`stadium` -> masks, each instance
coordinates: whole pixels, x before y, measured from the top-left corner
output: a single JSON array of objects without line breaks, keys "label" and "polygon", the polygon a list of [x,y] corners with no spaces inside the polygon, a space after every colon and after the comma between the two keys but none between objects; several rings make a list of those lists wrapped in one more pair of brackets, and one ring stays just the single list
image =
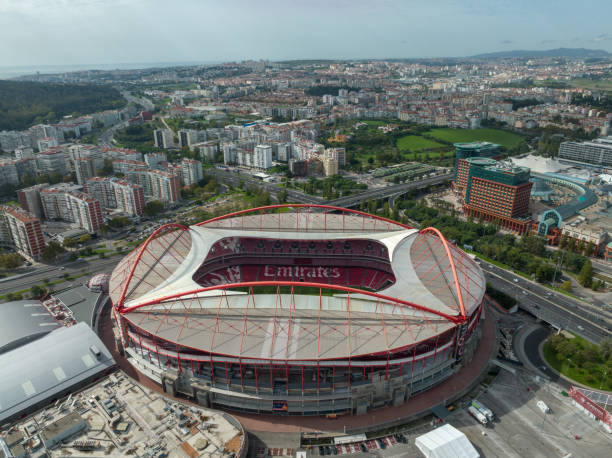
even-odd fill
[{"label": "stadium", "polygon": [[288,204],[250,209],[225,215],[188,227],[176,224],[162,226],[117,265],[111,276],[109,290],[119,346],[133,366],[170,394],[188,396],[203,405],[247,412],[291,415],[362,414],[375,407],[403,404],[415,395],[436,386],[469,362],[479,340],[485,281],[480,267],[433,228],[415,229],[384,218],[349,209],[320,205]]}]

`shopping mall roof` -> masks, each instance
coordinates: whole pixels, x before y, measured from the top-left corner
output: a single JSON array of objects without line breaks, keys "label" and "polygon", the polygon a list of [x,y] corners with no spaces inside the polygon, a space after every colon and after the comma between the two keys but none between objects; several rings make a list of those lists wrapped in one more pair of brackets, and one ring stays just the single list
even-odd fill
[{"label": "shopping mall roof", "polygon": [[39,338],[60,327],[58,323],[48,312],[38,300],[22,300],[5,303],[0,306],[0,354],[8,351],[15,347]]},{"label": "shopping mall roof", "polygon": [[0,386],[0,423],[4,422],[37,407],[46,401],[66,392],[76,385],[86,381],[92,377],[113,367],[115,362],[110,353],[95,333],[84,322],[73,326],[60,328],[39,339],[0,355],[0,367],[2,367],[2,382]]}]

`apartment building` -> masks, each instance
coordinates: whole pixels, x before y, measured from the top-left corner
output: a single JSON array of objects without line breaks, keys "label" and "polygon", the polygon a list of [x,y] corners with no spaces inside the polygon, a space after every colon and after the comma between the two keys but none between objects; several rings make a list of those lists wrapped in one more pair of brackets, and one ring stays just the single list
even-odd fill
[{"label": "apartment building", "polygon": [[96,232],[103,223],[101,206],[99,201],[91,196],[80,191],[80,187],[72,185],[65,185],[55,185],[41,190],[41,199],[45,216],[49,220],[59,219],[73,223],[77,226],[91,233]]},{"label": "apartment building", "polygon": [[112,161],[113,171],[115,173],[126,175],[129,170],[137,168],[146,168],[147,166],[146,162],[141,161],[125,159],[120,159]]},{"label": "apartment building", "polygon": [[183,158],[181,165],[181,172],[183,183],[187,186],[195,185],[200,182],[203,178],[203,171],[201,162],[193,159]]},{"label": "apartment building", "polygon": [[16,164],[17,161],[13,159],[0,159],[0,185],[18,185],[19,181],[19,177]]},{"label": "apartment building", "polygon": [[198,131],[190,129],[182,129],[184,130],[179,130],[178,135],[179,141],[179,145],[181,148],[186,147],[190,148],[198,142]]},{"label": "apartment building", "polygon": [[95,176],[95,171],[94,166],[93,159],[88,157],[81,157],[73,160],[74,169],[76,174],[77,182],[80,185],[85,185],[88,179]]},{"label": "apartment building", "polygon": [[9,206],[0,206],[0,238],[3,242],[12,244],[17,252],[27,258],[33,260],[39,259],[45,248],[45,243],[41,228],[40,221],[36,217],[24,210]]},{"label": "apartment building", "polygon": [[148,153],[144,155],[144,159],[146,164],[149,168],[158,169],[163,169],[166,162],[167,164],[167,157],[165,153],[161,152],[154,152],[152,153]]},{"label": "apartment building", "polygon": [[254,162],[253,166],[257,168],[264,169],[268,169],[272,167],[272,147],[269,145],[257,145],[254,149],[254,156],[253,158]]},{"label": "apartment building", "polygon": [[562,142],[559,149],[559,159],[582,164],[588,164],[593,166],[606,167],[612,167],[612,136],[607,136],[592,141],[578,142]]},{"label": "apartment building", "polygon": [[42,189],[44,189],[48,186],[48,183],[36,185],[23,189],[17,191],[18,201],[21,207],[39,219],[43,219],[44,215],[40,193]]},{"label": "apartment building", "polygon": [[155,147],[166,149],[175,147],[174,143],[173,134],[172,130],[168,129],[156,129],[154,132],[154,141]]},{"label": "apartment building", "polygon": [[132,216],[141,216],[144,210],[145,200],[143,187],[115,177],[94,177],[89,179],[83,191],[100,201],[102,208],[107,209],[116,209]]},{"label": "apartment building", "polygon": [[39,153],[36,156],[37,165],[40,173],[59,173],[62,175],[67,175],[68,170],[65,153],[59,146]]},{"label": "apartment building", "polygon": [[199,151],[201,159],[206,161],[213,162],[218,151],[219,150],[217,141],[205,141],[207,142],[202,142],[194,144],[193,143],[193,147]]}]

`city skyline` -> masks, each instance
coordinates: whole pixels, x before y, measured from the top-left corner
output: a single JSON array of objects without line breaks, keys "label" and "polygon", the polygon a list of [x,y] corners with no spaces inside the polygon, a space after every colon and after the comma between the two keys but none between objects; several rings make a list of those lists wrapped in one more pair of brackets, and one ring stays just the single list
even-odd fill
[{"label": "city skyline", "polygon": [[612,12],[612,4],[599,0],[590,1],[579,11],[570,10],[573,6],[570,2],[482,1],[462,2],[443,0],[430,4],[421,0],[406,2],[391,1],[373,2],[340,0],[330,4],[317,0],[306,2],[282,2],[275,0],[257,4],[241,0],[222,4],[185,0],[169,5],[160,1],[92,0],[28,0],[18,1],[4,0],[0,5],[0,36],[4,45],[2,66],[97,65],[156,62],[203,62],[254,59],[364,59],[446,57],[458,57],[490,52],[519,49],[539,50],[562,47],[612,50],[612,38],[606,19]]}]

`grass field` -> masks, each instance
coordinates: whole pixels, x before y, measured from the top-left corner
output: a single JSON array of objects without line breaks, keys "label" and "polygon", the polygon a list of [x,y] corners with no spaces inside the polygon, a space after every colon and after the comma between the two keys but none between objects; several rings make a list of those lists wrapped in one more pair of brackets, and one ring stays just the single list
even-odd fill
[{"label": "grass field", "polygon": [[[589,371],[574,364],[567,360],[560,359],[548,341],[543,345],[543,352],[546,362],[556,370],[569,378],[587,386],[598,389],[612,390],[612,374],[605,374],[605,369],[604,364],[594,364],[594,368]],[[591,344],[578,336],[574,336],[579,344],[584,347]],[[587,375],[593,377],[591,381],[587,381]]]},{"label": "grass field", "polygon": [[612,92],[612,79],[595,80],[578,78],[572,80],[569,82],[572,86],[585,89],[594,90],[598,90],[608,92]]},{"label": "grass field", "polygon": [[397,140],[397,146],[400,151],[417,151],[428,148],[435,148],[444,147],[445,145],[429,139],[420,136],[414,135],[407,135],[402,137]]},{"label": "grass field", "polygon": [[520,135],[502,130],[485,128],[470,130],[464,129],[442,128],[435,128],[426,133],[429,135],[441,140],[453,143],[461,142],[484,141],[488,141],[493,143],[497,143],[507,148],[515,147],[523,139]]}]

